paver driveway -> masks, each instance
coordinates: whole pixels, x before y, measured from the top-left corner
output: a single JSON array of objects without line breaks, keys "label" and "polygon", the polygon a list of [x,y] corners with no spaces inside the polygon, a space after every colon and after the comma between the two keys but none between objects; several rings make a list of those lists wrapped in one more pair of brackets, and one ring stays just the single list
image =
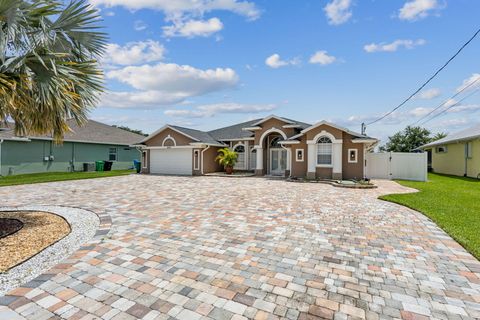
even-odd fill
[{"label": "paver driveway", "polygon": [[392,182],[383,182],[377,190],[350,190],[319,184],[299,184],[255,178],[170,177],[134,176],[0,188],[1,205],[40,204],[74,206],[112,215],[112,230],[102,243],[85,247],[43,279],[49,279],[34,289],[26,287],[14,290],[0,300],[6,307],[0,307],[0,315],[11,318],[12,310],[28,318],[39,319],[56,317],[92,319],[98,317],[106,319],[154,318],[205,319],[281,318],[390,319],[394,318],[413,319],[433,318],[446,319],[471,319],[480,317],[480,263],[425,217],[411,210],[375,199],[380,193],[405,190]]}]

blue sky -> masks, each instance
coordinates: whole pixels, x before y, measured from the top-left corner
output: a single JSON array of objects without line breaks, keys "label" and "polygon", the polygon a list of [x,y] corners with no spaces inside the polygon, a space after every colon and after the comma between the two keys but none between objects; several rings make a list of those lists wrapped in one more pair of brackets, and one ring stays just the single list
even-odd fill
[{"label": "blue sky", "polygon": [[[368,122],[392,109],[417,88],[459,48],[479,27],[480,2],[475,0],[307,0],[248,1],[236,0],[90,0],[100,11],[110,38],[107,53],[102,63],[105,68],[108,91],[97,109],[92,112],[92,118],[112,124],[126,125],[150,133],[166,123],[181,125],[204,130],[274,114],[312,123],[321,120],[328,120],[358,131],[362,121]],[[480,37],[475,40],[423,91],[397,112],[367,129],[367,133],[382,139],[414,122],[460,90],[463,85],[480,78]],[[453,131],[475,124],[480,114],[480,94],[473,96],[424,126],[434,131]],[[480,80],[461,95],[458,100],[480,86]]]}]

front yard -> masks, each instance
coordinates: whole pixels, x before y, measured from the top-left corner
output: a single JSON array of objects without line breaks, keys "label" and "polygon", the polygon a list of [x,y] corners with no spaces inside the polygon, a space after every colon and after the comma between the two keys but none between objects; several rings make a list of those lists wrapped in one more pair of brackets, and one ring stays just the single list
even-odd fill
[{"label": "front yard", "polygon": [[480,180],[469,178],[458,177],[435,174],[429,174],[429,182],[398,181],[401,185],[413,188],[418,189],[419,193],[385,195],[379,198],[400,204],[422,212],[436,223],[463,246],[478,259],[480,258]]},{"label": "front yard", "polygon": [[0,187],[7,186],[38,183],[51,182],[73,180],[87,179],[118,176],[127,175],[136,172],[132,170],[112,170],[114,171],[92,172],[54,172],[42,173],[28,174],[0,177]]}]

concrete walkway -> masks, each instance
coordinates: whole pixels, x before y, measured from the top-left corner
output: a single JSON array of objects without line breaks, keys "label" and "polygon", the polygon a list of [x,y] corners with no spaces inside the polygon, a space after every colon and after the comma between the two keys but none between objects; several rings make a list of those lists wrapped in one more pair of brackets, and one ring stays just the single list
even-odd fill
[{"label": "concrete walkway", "polygon": [[378,189],[367,190],[345,189],[322,184],[296,183],[255,178],[234,179],[217,177],[172,177],[132,175],[121,177],[0,188],[0,205],[58,205],[82,208],[112,217],[111,231],[102,240],[85,245],[70,258],[38,278],[0,298],[0,319],[30,318],[35,319],[63,318],[74,319],[273,319],[277,318],[298,319],[324,318],[329,319],[480,319],[480,263],[423,215],[403,207],[376,199],[379,194],[410,191],[393,182],[381,181]]}]

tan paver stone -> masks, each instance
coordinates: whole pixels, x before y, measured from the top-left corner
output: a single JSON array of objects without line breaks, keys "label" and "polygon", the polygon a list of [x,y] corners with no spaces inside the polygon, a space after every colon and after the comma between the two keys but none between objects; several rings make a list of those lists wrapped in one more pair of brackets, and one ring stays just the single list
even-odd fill
[{"label": "tan paver stone", "polygon": [[449,319],[474,319],[480,317],[480,263],[425,216],[407,208],[378,200],[380,194],[412,191],[391,181],[377,181],[378,189],[368,190],[343,189],[317,183],[291,183],[274,179],[245,178],[175,177],[133,175],[111,178],[50,183],[0,188],[0,198],[8,207],[28,203],[78,207],[98,213],[101,218],[101,237],[96,238],[42,276],[0,298],[0,310],[7,310],[9,316],[20,315],[28,319],[61,318],[146,319],[279,319],[386,319],[423,320],[428,318]]}]

